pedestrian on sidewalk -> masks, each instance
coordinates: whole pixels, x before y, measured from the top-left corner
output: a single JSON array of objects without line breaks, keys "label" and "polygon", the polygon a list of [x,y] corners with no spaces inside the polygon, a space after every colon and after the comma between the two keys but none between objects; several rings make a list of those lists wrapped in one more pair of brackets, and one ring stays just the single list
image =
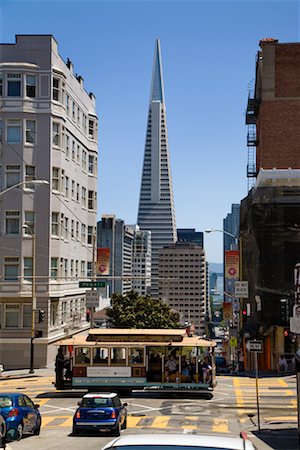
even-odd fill
[{"label": "pedestrian on sidewalk", "polygon": [[242,348],[241,350],[240,348],[238,357],[239,363],[239,373],[243,373],[244,371],[244,356]]},{"label": "pedestrian on sidewalk", "polygon": [[56,383],[56,388],[59,389],[63,389],[64,387],[64,374],[65,360],[62,347],[59,347],[55,362]]}]

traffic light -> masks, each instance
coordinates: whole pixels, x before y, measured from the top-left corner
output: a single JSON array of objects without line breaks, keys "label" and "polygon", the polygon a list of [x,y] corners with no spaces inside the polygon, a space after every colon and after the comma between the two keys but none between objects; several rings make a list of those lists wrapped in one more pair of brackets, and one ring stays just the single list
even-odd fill
[{"label": "traffic light", "polygon": [[283,331],[284,337],[288,337],[289,335],[289,329],[285,328],[284,329],[284,333]]},{"label": "traffic light", "polygon": [[43,310],[39,310],[38,319],[39,323],[43,323],[45,320],[45,311]]},{"label": "traffic light", "polygon": [[248,308],[244,307],[242,309],[242,314],[243,316],[247,316],[247,309]]},{"label": "traffic light", "polygon": [[289,316],[289,307],[288,300],[286,299],[280,299],[280,319],[281,323],[286,324],[287,324]]}]

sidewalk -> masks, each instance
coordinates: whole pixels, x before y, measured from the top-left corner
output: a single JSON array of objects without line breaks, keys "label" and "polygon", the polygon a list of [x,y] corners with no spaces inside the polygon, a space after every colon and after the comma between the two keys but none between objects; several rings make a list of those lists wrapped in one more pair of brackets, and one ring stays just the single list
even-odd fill
[{"label": "sidewalk", "polygon": [[1,380],[14,379],[21,378],[36,377],[40,377],[51,376],[55,377],[55,373],[54,368],[48,368],[34,369],[34,373],[29,373],[29,369],[23,369],[13,370],[3,371],[1,375],[0,373],[0,382],[2,381]]},{"label": "sidewalk", "polygon": [[289,424],[265,424],[261,428],[260,434],[257,429],[247,430],[246,433],[248,437],[256,447],[259,450],[299,450],[300,448],[298,438],[298,434],[297,425],[293,424],[287,425]]}]

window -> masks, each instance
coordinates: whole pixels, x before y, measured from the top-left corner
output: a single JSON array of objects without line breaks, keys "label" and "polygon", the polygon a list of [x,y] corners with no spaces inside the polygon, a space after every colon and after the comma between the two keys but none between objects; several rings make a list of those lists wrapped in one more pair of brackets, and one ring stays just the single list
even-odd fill
[{"label": "window", "polygon": [[1,72],[0,77],[0,96],[3,96],[3,76]]},{"label": "window", "polygon": [[75,160],[75,141],[72,141],[72,158],[74,162]]},{"label": "window", "polygon": [[56,122],[53,122],[52,137],[52,141],[53,145],[58,146],[60,145],[60,124]]},{"label": "window", "polygon": [[129,351],[129,361],[130,365],[144,365],[144,349],[141,347],[138,347],[134,348],[130,348]]},{"label": "window", "polygon": [[20,183],[20,165],[7,165],[6,168],[6,186],[7,188],[15,185],[19,183]]},{"label": "window", "polygon": [[74,275],[74,261],[72,258],[70,261],[70,276],[73,277]]},{"label": "window", "polygon": [[26,75],[26,96],[29,97],[33,98],[36,97],[36,76],[32,75]]},{"label": "window", "polygon": [[82,187],[82,206],[85,207],[86,207],[86,188]]},{"label": "window", "polygon": [[6,211],[5,218],[5,234],[19,234],[19,211]]},{"label": "window", "polygon": [[70,150],[70,138],[67,134],[65,137],[65,144],[66,158],[69,158]]},{"label": "window", "polygon": [[32,282],[33,272],[33,258],[31,257],[24,257],[24,266],[23,270],[24,280]]},{"label": "window", "polygon": [[37,143],[36,142],[36,122],[32,120],[26,120],[26,143],[33,144]]},{"label": "window", "polygon": [[126,348],[111,348],[111,365],[115,364],[120,365],[126,365]]},{"label": "window", "polygon": [[20,74],[16,74],[8,73],[7,76],[7,96],[18,97],[22,96],[21,95],[21,76]]},{"label": "window", "polygon": [[73,179],[71,182],[71,197],[74,201],[75,199],[75,182]]},{"label": "window", "polygon": [[81,277],[83,277],[84,279],[85,275],[85,261],[81,261],[81,274],[80,272]]},{"label": "window", "polygon": [[93,226],[88,226],[88,230],[87,241],[88,244],[91,245],[93,244]]},{"label": "window", "polygon": [[52,170],[52,189],[55,190],[59,191],[59,168],[53,167]]},{"label": "window", "polygon": [[89,209],[93,210],[95,205],[94,204],[94,195],[95,195],[94,191],[90,190],[88,192],[88,209]]},{"label": "window", "polygon": [[58,258],[52,257],[51,260],[51,278],[53,279],[57,279],[58,275]]},{"label": "window", "polygon": [[69,107],[70,99],[68,94],[66,94],[66,112],[68,116],[69,114]]},{"label": "window", "polygon": [[86,226],[85,224],[81,224],[81,241],[84,245],[86,242]]},{"label": "window", "polygon": [[58,311],[59,301],[57,300],[51,300],[50,309],[50,326],[54,327],[58,325]]},{"label": "window", "polygon": [[93,353],[93,365],[108,365],[108,349],[106,348],[101,348],[100,347],[92,349]]},{"label": "window", "polygon": [[5,310],[4,315],[5,315],[4,319],[5,323],[5,328],[19,328],[20,318],[20,304],[16,304],[15,303],[11,304],[5,304]]},{"label": "window", "polygon": [[89,133],[88,133],[90,138],[94,139],[95,125],[93,120],[89,120]]},{"label": "window", "polygon": [[23,304],[22,325],[22,327],[25,328],[31,328],[32,324],[32,305],[30,304]]},{"label": "window", "polygon": [[79,273],[78,274],[79,266],[79,262],[77,259],[75,262],[75,277],[78,277]]},{"label": "window", "polygon": [[64,259],[64,275],[66,279],[68,276],[68,259]]},{"label": "window", "polygon": [[80,109],[81,108],[77,107],[77,123],[80,127]]},{"label": "window", "polygon": [[31,211],[25,211],[25,223],[26,227],[24,227],[24,234],[27,235],[31,235],[35,233],[35,212]]},{"label": "window", "polygon": [[72,218],[71,223],[71,238],[74,238],[74,221]]},{"label": "window", "polygon": [[87,130],[87,119],[86,115],[83,114],[82,117],[82,123],[84,134],[86,134]]},{"label": "window", "polygon": [[76,201],[79,202],[79,194],[80,190],[80,186],[77,182],[76,193]]},{"label": "window", "polygon": [[76,119],[76,113],[75,106],[75,102],[72,102],[72,118],[74,122]]},{"label": "window", "polygon": [[19,258],[17,257],[5,257],[4,264],[4,277],[5,281],[16,281],[18,280],[19,270]]},{"label": "window", "polygon": [[86,171],[87,165],[87,152],[84,150],[82,150],[82,167],[83,171]]},{"label": "window", "polygon": [[67,176],[65,176],[65,195],[68,200],[69,197],[69,177]]},{"label": "window", "polygon": [[58,101],[60,101],[60,79],[55,77],[53,77],[53,89],[52,94],[53,100]]},{"label": "window", "polygon": [[93,262],[87,262],[87,278],[92,278],[93,272]]},{"label": "window", "polygon": [[76,156],[78,164],[80,161],[80,145],[77,144],[77,152]]},{"label": "window", "polygon": [[76,221],[76,238],[78,241],[79,237],[79,223],[80,222]]},{"label": "window", "polygon": [[94,173],[94,157],[93,155],[89,155],[88,158],[88,173],[93,175]]},{"label": "window", "polygon": [[69,224],[69,220],[66,216],[64,219],[64,237],[66,241],[68,238],[68,232]]},{"label": "window", "polygon": [[21,141],[21,120],[17,119],[9,119],[6,121],[7,125],[7,142],[13,144],[22,142]]},{"label": "window", "polygon": [[65,300],[63,303],[62,301],[61,308],[61,322],[62,324],[66,322],[67,316],[67,303]]},{"label": "window", "polygon": [[59,236],[59,213],[57,212],[52,212],[52,227],[51,232],[53,236]]},{"label": "window", "polygon": [[29,182],[36,179],[35,168],[35,166],[31,166],[27,165],[25,167],[25,179],[26,183],[25,187],[28,189],[33,189],[35,188],[34,184],[30,184]]}]

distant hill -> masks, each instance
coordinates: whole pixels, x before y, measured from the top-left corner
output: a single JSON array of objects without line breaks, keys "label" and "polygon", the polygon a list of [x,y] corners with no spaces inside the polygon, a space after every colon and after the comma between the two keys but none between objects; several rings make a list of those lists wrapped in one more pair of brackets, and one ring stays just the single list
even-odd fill
[{"label": "distant hill", "polygon": [[210,263],[209,261],[208,265],[209,263],[209,268],[210,272],[221,273],[223,273],[223,264],[221,263]]}]

